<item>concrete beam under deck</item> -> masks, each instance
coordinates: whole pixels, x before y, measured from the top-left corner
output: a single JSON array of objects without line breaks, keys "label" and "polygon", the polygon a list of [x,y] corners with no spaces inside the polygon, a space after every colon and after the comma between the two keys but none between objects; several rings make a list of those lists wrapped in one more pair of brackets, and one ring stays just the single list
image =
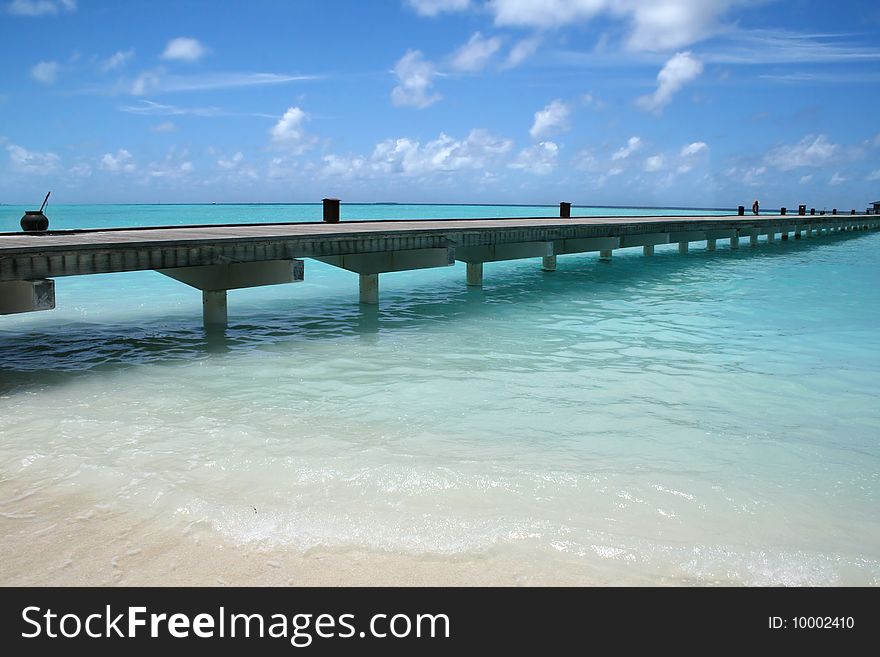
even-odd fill
[{"label": "concrete beam under deck", "polygon": [[[379,274],[392,272],[452,266],[455,261],[455,250],[451,247],[434,248],[319,257],[314,259],[359,274],[359,295],[360,303],[374,305],[379,303]],[[480,280],[483,275],[480,270]]]},{"label": "concrete beam under deck", "polygon": [[644,234],[634,234],[621,236],[620,241],[619,248],[635,247],[640,246],[653,246],[661,244],[666,244],[670,242],[669,233],[648,233]]},{"label": "concrete beam under deck", "polygon": [[554,242],[524,242],[520,243],[510,243],[471,247],[455,247],[455,259],[462,262],[473,263],[491,262],[538,257],[545,257],[554,255]]},{"label": "concrete beam under deck", "polygon": [[560,240],[554,243],[554,253],[557,255],[581,253],[598,251],[601,252],[609,251],[620,247],[620,237],[597,237],[595,238],[580,238]]},{"label": "concrete beam under deck", "polygon": [[455,249],[448,247],[357,254],[333,256],[315,257],[319,261],[360,274],[374,274],[430,268],[452,266],[455,260]]},{"label": "concrete beam under deck", "polygon": [[158,272],[200,290],[214,291],[245,288],[288,283],[302,281],[304,277],[304,262],[300,260],[275,260],[265,261],[163,269],[157,269]]},{"label": "concrete beam under deck", "polygon": [[0,314],[11,314],[55,309],[55,288],[54,281],[50,279],[41,279],[39,280],[29,280],[0,282]]},{"label": "concrete beam under deck", "polygon": [[253,262],[173,268],[156,270],[165,275],[202,291],[203,299],[203,322],[206,327],[225,327],[227,323],[227,290],[290,283],[304,280],[304,264],[302,260],[275,260]]}]

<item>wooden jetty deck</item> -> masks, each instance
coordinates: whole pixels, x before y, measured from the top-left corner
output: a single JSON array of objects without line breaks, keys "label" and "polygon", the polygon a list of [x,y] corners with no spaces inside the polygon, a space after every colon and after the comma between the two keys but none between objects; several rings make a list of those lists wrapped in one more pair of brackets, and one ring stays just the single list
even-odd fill
[{"label": "wooden jetty deck", "polygon": [[457,260],[467,263],[466,283],[475,286],[482,285],[484,262],[541,257],[544,271],[554,271],[558,256],[598,251],[600,259],[610,260],[615,249],[641,247],[645,255],[652,255],[656,245],[677,243],[681,254],[687,253],[691,242],[706,242],[706,248],[714,251],[718,240],[729,240],[730,248],[738,248],[744,238],[754,247],[763,235],[768,240],[810,237],[831,232],[880,228],[880,217],[873,215],[766,215],[742,216],[521,218],[273,223],[51,231],[44,233],[0,233],[0,315],[55,308],[54,277],[145,270],[155,270],[203,291],[205,325],[226,325],[226,290],[299,281],[305,276],[303,258],[311,258],[357,273],[360,277],[360,301],[369,304],[378,303],[379,273],[448,266]]}]

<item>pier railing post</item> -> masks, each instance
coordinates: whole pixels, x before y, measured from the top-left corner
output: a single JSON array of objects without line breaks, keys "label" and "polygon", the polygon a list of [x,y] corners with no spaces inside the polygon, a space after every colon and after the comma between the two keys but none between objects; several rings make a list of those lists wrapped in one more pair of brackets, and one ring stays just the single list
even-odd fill
[{"label": "pier railing post", "polygon": [[737,207],[738,216],[744,216],[745,211],[745,207],[741,205]]},{"label": "pier railing post", "polygon": [[556,271],[557,265],[557,255],[552,255],[548,256],[542,256],[542,270],[544,271],[551,272]]},{"label": "pier railing post", "polygon": [[559,207],[559,214],[560,218],[571,218],[571,202],[560,202]]}]

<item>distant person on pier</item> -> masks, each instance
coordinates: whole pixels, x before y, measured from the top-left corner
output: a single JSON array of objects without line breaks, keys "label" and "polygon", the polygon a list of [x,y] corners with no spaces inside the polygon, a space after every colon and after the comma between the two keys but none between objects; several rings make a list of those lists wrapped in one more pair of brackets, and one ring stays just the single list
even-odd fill
[{"label": "distant person on pier", "polygon": [[759,213],[759,202],[756,198],[753,203],[752,207],[752,211],[754,215],[758,215]]}]

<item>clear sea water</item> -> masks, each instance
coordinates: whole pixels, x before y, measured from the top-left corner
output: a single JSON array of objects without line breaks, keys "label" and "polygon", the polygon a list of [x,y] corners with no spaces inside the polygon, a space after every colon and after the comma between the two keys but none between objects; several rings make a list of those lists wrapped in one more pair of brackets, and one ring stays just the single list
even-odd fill
[{"label": "clear sea water", "polygon": [[[0,569],[0,583],[40,580],[27,569],[62,568],[42,553],[78,541],[72,520],[121,554],[149,554],[154,572],[164,572],[162,552],[149,550],[151,532],[187,533],[194,523],[234,551],[258,548],[297,556],[325,552],[401,555],[412,562],[490,565],[496,557],[526,573],[553,573],[557,582],[831,585],[880,583],[880,232],[875,230],[731,249],[722,241],[713,253],[696,244],[682,257],[673,244],[644,259],[640,249],[618,250],[609,264],[592,254],[561,256],[556,273],[541,272],[539,259],[486,264],[483,290],[466,289],[464,266],[382,275],[379,308],[358,306],[357,276],[307,259],[304,283],[229,292],[230,328],[222,336],[203,331],[200,293],[152,271],[57,279],[57,310],[0,318],[0,543],[17,570]],[[315,219],[321,206],[49,206],[53,228]],[[556,215],[556,207],[343,205],[343,218]],[[0,206],[0,230],[15,230],[23,208]],[[62,567],[92,571],[87,550]],[[629,214],[628,210],[580,209],[575,214]]]}]

